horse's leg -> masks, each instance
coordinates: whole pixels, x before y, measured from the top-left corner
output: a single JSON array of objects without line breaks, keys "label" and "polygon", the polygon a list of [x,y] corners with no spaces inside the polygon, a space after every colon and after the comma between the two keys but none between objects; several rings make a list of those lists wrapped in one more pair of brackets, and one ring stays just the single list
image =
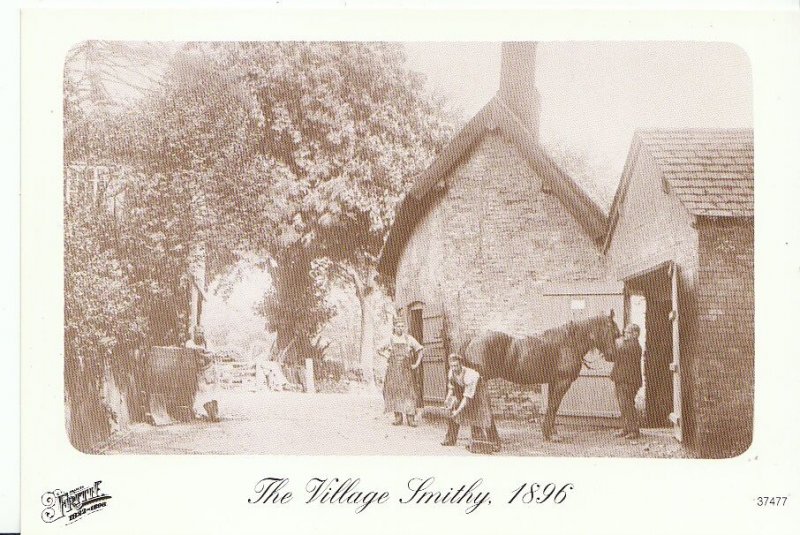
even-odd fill
[{"label": "horse's leg", "polygon": [[501,448],[501,441],[495,422],[494,417],[492,417],[489,426],[486,431],[487,440],[493,444],[492,448],[494,452],[499,452]]},{"label": "horse's leg", "polygon": [[472,425],[471,428],[471,436],[472,440],[483,440],[484,438],[483,428],[479,427],[481,426]]},{"label": "horse's leg", "polygon": [[555,431],[555,417],[561,402],[564,396],[572,384],[572,379],[558,379],[557,381],[549,383],[548,392],[548,409],[543,423],[542,430],[544,439],[548,441],[560,442],[562,440],[557,435]]},{"label": "horse's leg", "polygon": [[553,402],[554,396],[554,383],[548,383],[548,400],[547,409],[542,424],[542,432],[544,440],[549,440],[553,431],[556,411],[556,408]]}]

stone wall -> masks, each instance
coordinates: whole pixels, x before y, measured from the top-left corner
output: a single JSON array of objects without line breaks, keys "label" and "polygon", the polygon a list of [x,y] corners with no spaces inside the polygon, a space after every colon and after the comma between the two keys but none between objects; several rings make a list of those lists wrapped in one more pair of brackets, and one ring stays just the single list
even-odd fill
[{"label": "stone wall", "polygon": [[727,219],[701,219],[698,224],[700,236],[697,302],[697,317],[699,332],[696,360],[696,384],[695,399],[697,446],[704,457],[730,457],[744,452],[752,442],[754,389],[754,240],[752,219]]},{"label": "stone wall", "polygon": [[728,457],[743,452],[749,445],[752,437],[754,328],[753,219],[738,220],[729,218],[694,219],[676,197],[663,189],[660,171],[647,153],[642,150],[633,169],[629,190],[607,253],[613,276],[619,279],[631,277],[667,261],[674,261],[679,269],[681,380],[683,403],[684,437],[686,443],[704,457]]},{"label": "stone wall", "polygon": [[621,208],[614,232],[606,253],[612,275],[616,280],[623,280],[645,272],[665,262],[674,261],[679,270],[679,296],[680,306],[679,325],[681,341],[681,381],[683,401],[683,414],[684,440],[688,443],[693,442],[695,403],[693,382],[696,375],[694,352],[696,332],[696,319],[694,297],[697,275],[699,237],[693,218],[677,198],[663,188],[661,171],[648,153],[642,149],[633,165],[627,194]]},{"label": "stone wall", "polygon": [[[446,178],[447,190],[415,228],[399,260],[395,285],[395,304],[402,308],[413,302],[440,303],[445,314],[452,349],[457,350],[473,335],[491,327],[518,334],[539,332],[554,325],[551,306],[543,294],[543,287],[549,282],[605,280],[604,257],[554,194],[543,191],[541,178],[535,174],[519,152],[499,134],[489,134]],[[528,418],[539,409],[538,387],[520,388],[498,379],[490,383],[494,411],[500,416]]]}]

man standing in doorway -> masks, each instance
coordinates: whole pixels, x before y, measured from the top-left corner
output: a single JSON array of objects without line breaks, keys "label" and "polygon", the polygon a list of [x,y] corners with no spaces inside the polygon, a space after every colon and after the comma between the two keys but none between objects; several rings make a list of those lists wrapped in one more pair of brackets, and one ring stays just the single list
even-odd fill
[{"label": "man standing in doorway", "polygon": [[615,384],[615,390],[622,418],[622,429],[618,432],[617,436],[636,440],[640,435],[635,406],[635,397],[642,384],[642,374],[641,367],[642,349],[639,343],[640,327],[632,323],[625,326],[623,339],[617,341],[617,350],[613,358],[614,365],[610,376]]}]

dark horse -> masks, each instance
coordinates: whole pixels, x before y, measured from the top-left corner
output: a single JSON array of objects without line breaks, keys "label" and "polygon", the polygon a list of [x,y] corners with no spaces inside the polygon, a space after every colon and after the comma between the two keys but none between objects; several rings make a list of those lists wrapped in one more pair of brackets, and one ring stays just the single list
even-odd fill
[{"label": "dark horse", "polygon": [[579,374],[586,355],[591,349],[597,349],[608,359],[612,357],[616,348],[615,341],[620,335],[612,310],[609,314],[573,322],[546,331],[537,336],[515,337],[498,331],[489,331],[475,337],[467,343],[464,355],[469,365],[474,366],[485,379],[502,378],[518,384],[548,384],[548,405],[542,429],[545,440],[555,439],[554,426],[556,413],[565,394]]}]

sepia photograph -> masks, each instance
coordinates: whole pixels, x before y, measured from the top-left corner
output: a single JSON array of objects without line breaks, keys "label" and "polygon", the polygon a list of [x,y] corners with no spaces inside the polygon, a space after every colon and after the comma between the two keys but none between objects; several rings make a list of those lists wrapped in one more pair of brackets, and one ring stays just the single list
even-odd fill
[{"label": "sepia photograph", "polygon": [[73,45],[63,61],[64,426],[72,447],[92,455],[273,455],[500,456],[713,459],[739,457],[753,442],[755,341],[753,82],[748,54],[732,43],[692,41],[472,41],[468,42],[286,41],[156,41],[86,40]]}]

